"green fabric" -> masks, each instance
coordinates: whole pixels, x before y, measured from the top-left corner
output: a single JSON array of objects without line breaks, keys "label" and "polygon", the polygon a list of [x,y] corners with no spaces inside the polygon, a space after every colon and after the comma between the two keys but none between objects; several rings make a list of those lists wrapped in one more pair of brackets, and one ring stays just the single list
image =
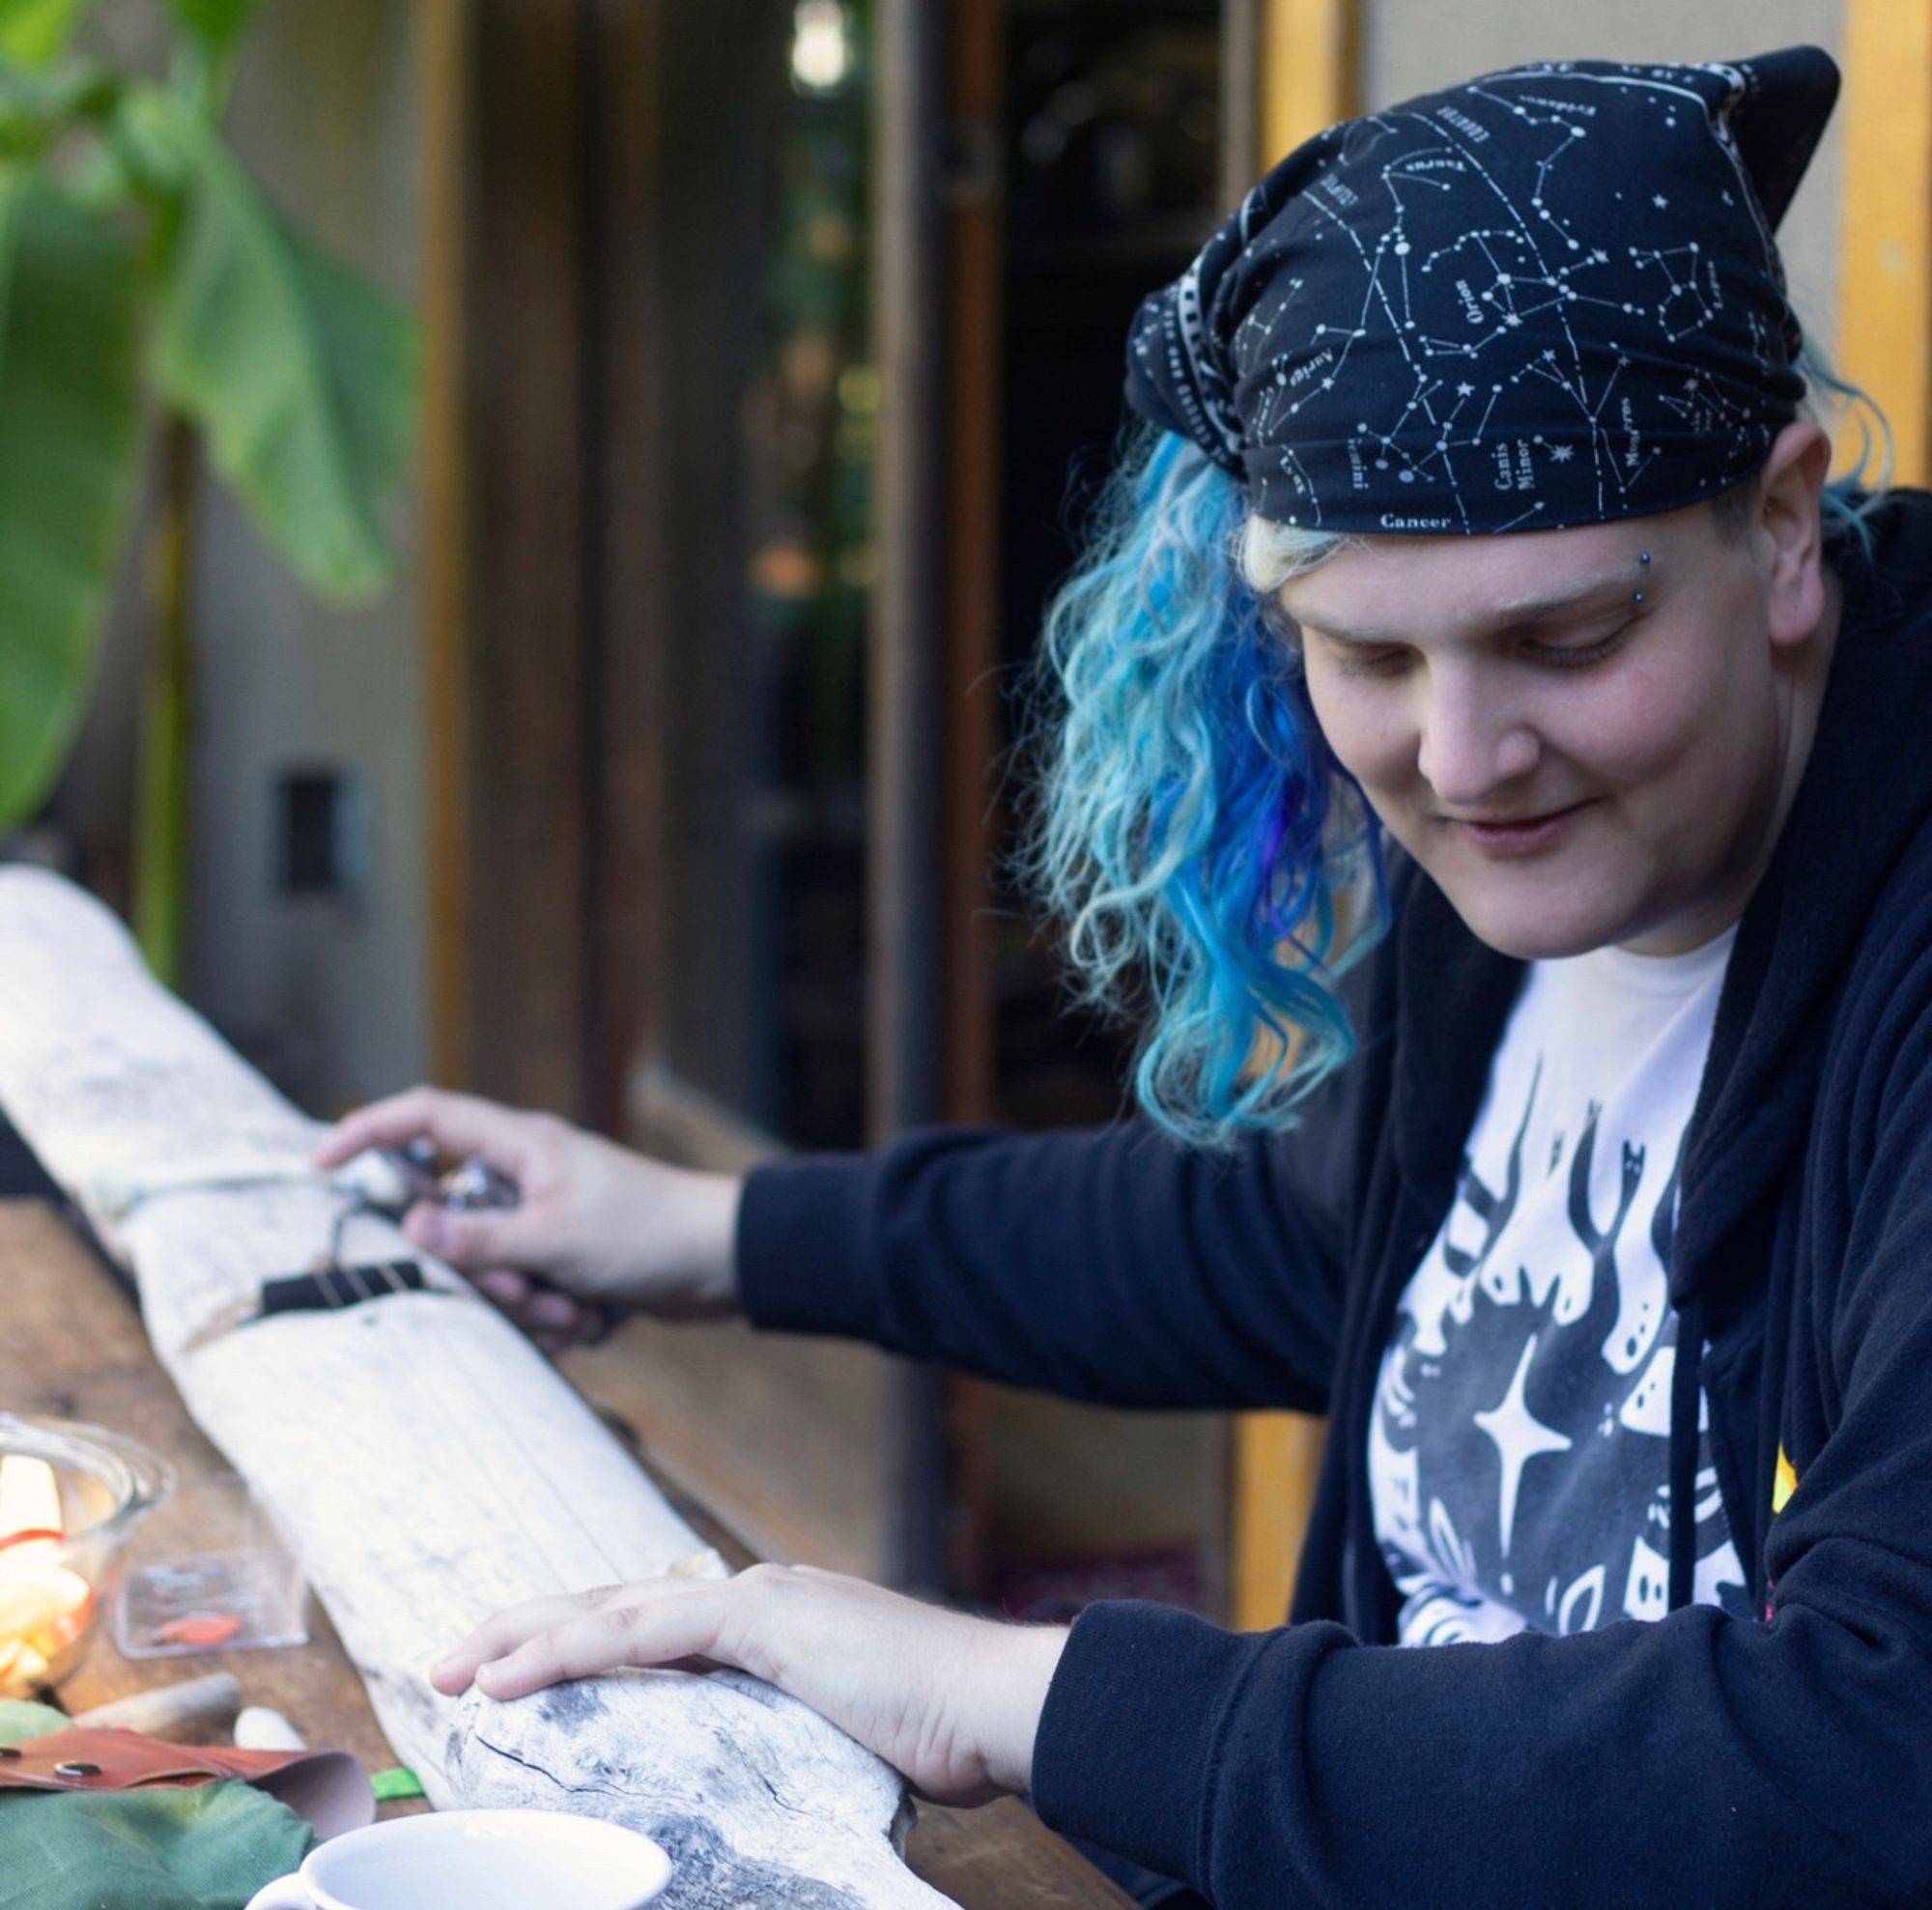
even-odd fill
[{"label": "green fabric", "polygon": [[[265,1793],[236,1780],[192,1788],[113,1793],[15,1791],[0,1794],[0,1910],[241,1910],[261,1886],[296,1868],[312,1843],[307,1822]],[[19,1744],[65,1727],[71,1721],[49,1707],[0,1700],[0,1744]]]},{"label": "green fabric", "polygon": [[66,1727],[72,1722],[57,1709],[22,1700],[0,1700],[0,1745],[20,1745]]}]

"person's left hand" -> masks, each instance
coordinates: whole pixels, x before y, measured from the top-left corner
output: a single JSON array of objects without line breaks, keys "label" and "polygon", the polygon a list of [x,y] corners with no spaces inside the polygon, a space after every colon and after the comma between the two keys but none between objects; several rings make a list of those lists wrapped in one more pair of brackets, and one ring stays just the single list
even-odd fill
[{"label": "person's left hand", "polygon": [[493,1615],[433,1668],[433,1683],[445,1695],[459,1694],[472,1682],[490,1698],[512,1699],[555,1682],[626,1667],[697,1666],[741,1668],[802,1699],[900,1771],[919,1793],[942,1803],[968,1804],[1029,1787],[1033,1747],[1046,1692],[1067,1635],[1062,1627],[1027,1627],[983,1620],[923,1604],[861,1581],[806,1567],[756,1565],[729,1580],[661,1579],[532,1601]]}]

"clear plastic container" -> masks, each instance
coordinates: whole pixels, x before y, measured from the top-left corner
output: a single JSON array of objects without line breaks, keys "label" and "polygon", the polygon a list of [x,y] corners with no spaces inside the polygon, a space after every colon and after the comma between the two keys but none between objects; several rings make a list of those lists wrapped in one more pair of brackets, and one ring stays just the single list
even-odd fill
[{"label": "clear plastic container", "polygon": [[186,1656],[211,1651],[293,1645],[307,1641],[307,1591],[303,1575],[279,1523],[237,1472],[220,1472],[195,1479],[183,1488],[167,1516],[147,1528],[128,1558],[116,1609],[116,1640],[124,1655],[135,1659]]},{"label": "clear plastic container", "polygon": [[0,1459],[25,1462],[8,1470],[13,1510],[0,1532],[0,1697],[21,1696],[60,1682],[80,1664],[104,1604],[115,1592],[125,1540],[134,1521],[165,1499],[174,1486],[174,1472],[163,1459],[135,1440],[87,1423],[0,1412]]}]

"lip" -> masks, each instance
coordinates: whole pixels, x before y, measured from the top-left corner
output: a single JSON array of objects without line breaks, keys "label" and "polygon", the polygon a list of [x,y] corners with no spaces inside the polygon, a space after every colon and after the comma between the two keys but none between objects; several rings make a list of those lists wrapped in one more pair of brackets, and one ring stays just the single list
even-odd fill
[{"label": "lip", "polygon": [[1549,851],[1569,834],[1575,820],[1587,806],[1587,802],[1579,802],[1556,811],[1519,820],[1446,817],[1442,819],[1486,856],[1500,858],[1527,857]]}]

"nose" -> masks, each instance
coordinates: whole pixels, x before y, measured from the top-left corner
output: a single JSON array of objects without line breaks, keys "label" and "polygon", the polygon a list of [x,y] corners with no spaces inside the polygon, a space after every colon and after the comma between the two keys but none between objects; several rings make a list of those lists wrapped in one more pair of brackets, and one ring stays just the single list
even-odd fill
[{"label": "nose", "polygon": [[1424,692],[1417,763],[1419,771],[1445,810],[1477,811],[1536,769],[1542,751],[1537,734],[1512,703],[1504,688],[1482,673],[1449,669],[1433,671]]}]

